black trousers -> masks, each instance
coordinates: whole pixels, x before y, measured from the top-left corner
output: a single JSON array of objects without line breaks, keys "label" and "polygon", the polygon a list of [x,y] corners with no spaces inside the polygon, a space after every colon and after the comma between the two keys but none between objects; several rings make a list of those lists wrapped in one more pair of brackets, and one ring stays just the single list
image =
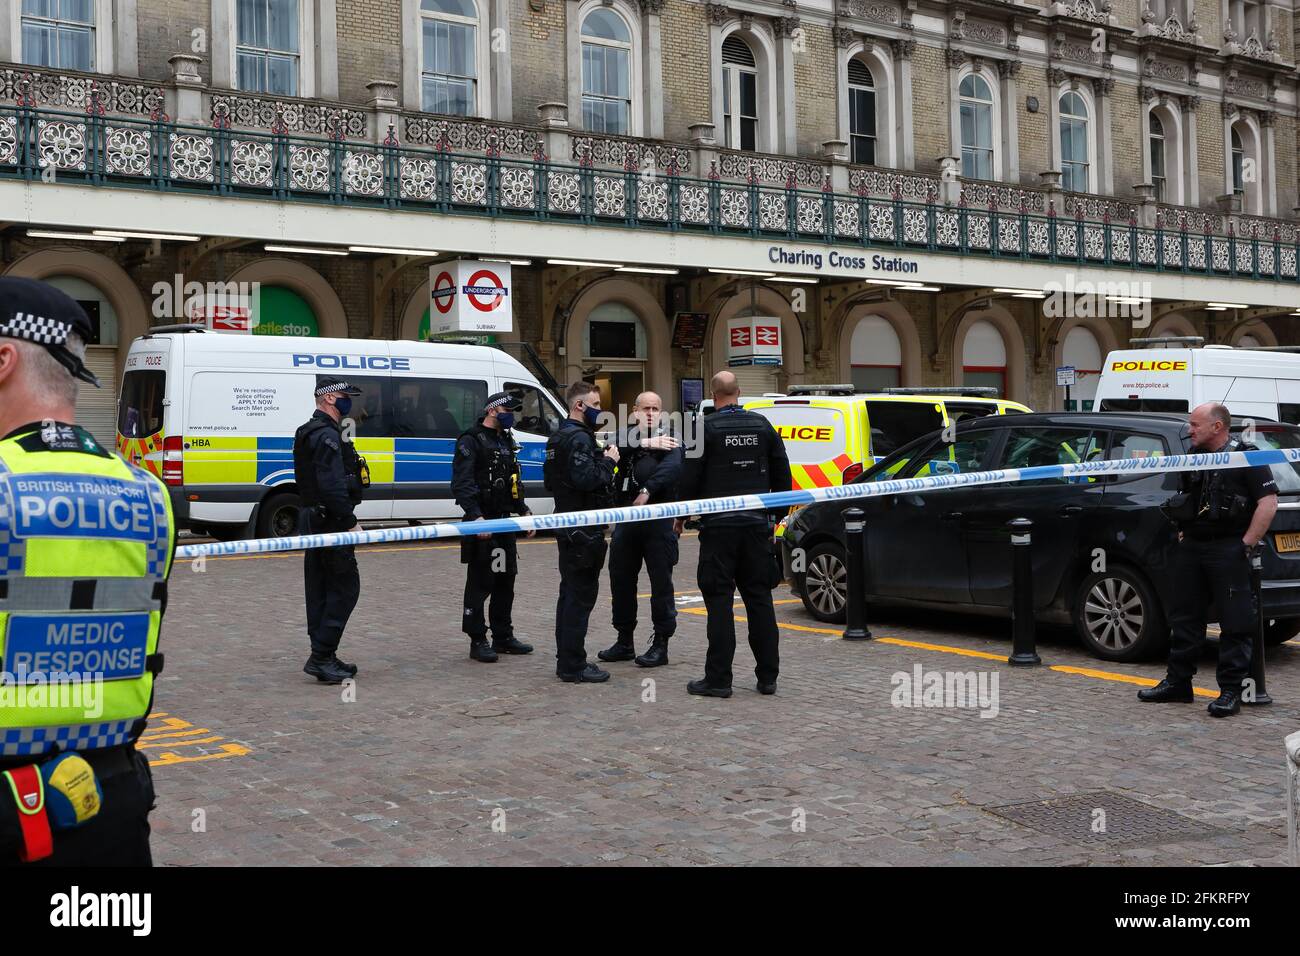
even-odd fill
[{"label": "black trousers", "polygon": [[643,561],[649,577],[651,589],[651,613],[654,635],[666,639],[675,633],[676,611],[673,589],[672,571],[679,558],[678,541],[672,529],[672,518],[616,525],[613,531],[609,554],[609,572],[612,603],[612,623],[622,642],[630,644],[636,627],[638,614],[637,599],[638,579]]},{"label": "black trousers", "polygon": [[1171,682],[1183,683],[1190,680],[1197,670],[1197,660],[1205,644],[1208,607],[1211,600],[1217,608],[1221,633],[1218,658],[1217,679],[1221,689],[1239,690],[1250,669],[1254,637],[1258,626],[1258,611],[1250,579],[1250,566],[1239,535],[1204,540],[1187,537],[1176,546],[1171,567],[1178,583],[1179,597],[1170,609],[1169,618],[1172,630],[1167,676]]},{"label": "black trousers", "polygon": [[104,793],[100,813],[79,827],[53,832],[53,854],[45,860],[23,865],[18,857],[21,840],[12,796],[7,785],[1,783],[0,805],[0,866],[115,866],[148,867],[152,865],[148,815],[154,804],[155,792],[147,759],[130,745],[107,751],[81,754],[91,763]]},{"label": "black trousers", "polygon": [[[328,657],[336,652],[350,616],[359,598],[360,590],[360,579],[353,546],[310,549],[304,552],[304,571],[305,597],[308,632],[313,653]],[[306,508],[300,526],[303,534],[326,533],[323,529],[313,527]]]},{"label": "black trousers", "polygon": [[572,674],[582,671],[586,665],[585,639],[590,615],[598,596],[600,573],[604,565],[607,547],[603,531],[556,532],[560,578],[556,618],[557,674]]},{"label": "black trousers", "polygon": [[736,645],[734,605],[735,591],[739,591],[746,610],[749,643],[756,661],[755,674],[760,682],[776,681],[779,670],[778,632],[772,596],[776,583],[769,534],[766,527],[715,527],[701,529],[697,582],[708,610],[707,625],[708,648],[706,657],[705,680],[712,687],[730,687],[732,683],[732,665]]},{"label": "black trousers", "polygon": [[[514,534],[496,534],[486,540],[470,537],[462,539],[462,561],[467,567],[463,605],[462,630],[474,639],[484,638],[490,625],[494,641],[503,641],[513,636],[512,619],[515,580],[517,575],[517,546]],[[484,618],[484,603],[489,601],[487,622]]]}]

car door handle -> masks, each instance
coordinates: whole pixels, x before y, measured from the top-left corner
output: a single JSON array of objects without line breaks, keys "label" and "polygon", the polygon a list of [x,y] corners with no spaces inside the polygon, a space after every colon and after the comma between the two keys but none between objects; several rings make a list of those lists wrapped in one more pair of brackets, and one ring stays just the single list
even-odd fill
[{"label": "car door handle", "polygon": [[1062,517],[1074,517],[1080,515],[1084,510],[1081,505],[1066,505],[1058,509],[1058,515]]},{"label": "car door handle", "polygon": [[954,520],[961,520],[964,516],[964,512],[954,511],[952,512],[945,512],[941,514],[941,520],[949,521]]}]

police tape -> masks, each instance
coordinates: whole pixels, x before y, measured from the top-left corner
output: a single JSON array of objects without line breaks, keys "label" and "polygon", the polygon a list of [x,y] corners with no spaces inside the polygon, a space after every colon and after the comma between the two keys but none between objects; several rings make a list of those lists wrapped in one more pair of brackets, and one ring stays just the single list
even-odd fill
[{"label": "police tape", "polygon": [[953,473],[913,478],[866,482],[820,488],[723,497],[647,505],[464,522],[450,522],[420,526],[187,545],[177,548],[176,557],[181,559],[280,552],[349,545],[401,543],[493,533],[566,530],[670,518],[684,518],[734,512],[784,508],[824,501],[850,500],[1034,480],[1086,478],[1104,475],[1145,475],[1264,465],[1300,463],[1300,448],[1241,452],[1203,453]]}]

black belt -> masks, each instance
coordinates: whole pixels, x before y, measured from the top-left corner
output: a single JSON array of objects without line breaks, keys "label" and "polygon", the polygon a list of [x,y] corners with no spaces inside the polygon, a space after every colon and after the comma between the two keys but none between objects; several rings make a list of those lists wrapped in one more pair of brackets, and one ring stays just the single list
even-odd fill
[{"label": "black belt", "polygon": [[[109,748],[80,751],[74,751],[86,760],[100,780],[109,779],[126,773],[135,771],[134,750],[133,746],[125,744]],[[19,757],[6,757],[0,760],[0,771],[33,764],[40,764],[54,758],[58,754],[44,754]]]}]

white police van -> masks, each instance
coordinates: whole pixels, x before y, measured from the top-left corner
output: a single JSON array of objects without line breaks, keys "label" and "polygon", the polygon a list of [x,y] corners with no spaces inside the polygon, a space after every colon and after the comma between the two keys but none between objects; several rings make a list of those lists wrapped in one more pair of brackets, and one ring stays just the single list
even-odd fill
[{"label": "white police van", "polygon": [[480,416],[488,395],[504,389],[518,394],[524,404],[514,427],[529,507],[538,514],[553,510],[541,484],[545,442],[565,416],[557,399],[514,357],[493,347],[419,342],[291,337],[223,333],[187,327],[156,331],[134,340],[128,354],[118,403],[117,448],[124,456],[157,474],[170,489],[178,525],[226,539],[251,534],[264,537],[296,534],[298,503],[291,451],[295,430],[313,414],[317,376],[342,376],[364,391],[353,403],[356,449],[368,461],[371,485],[356,512],[360,521],[413,520],[461,517],[451,492],[451,466],[456,438]]},{"label": "white police van", "polygon": [[1105,359],[1095,397],[1097,410],[1186,413],[1204,402],[1224,403],[1234,416],[1260,418],[1300,425],[1300,354],[1283,351],[1212,345],[1199,348],[1143,348],[1111,351]]}]

